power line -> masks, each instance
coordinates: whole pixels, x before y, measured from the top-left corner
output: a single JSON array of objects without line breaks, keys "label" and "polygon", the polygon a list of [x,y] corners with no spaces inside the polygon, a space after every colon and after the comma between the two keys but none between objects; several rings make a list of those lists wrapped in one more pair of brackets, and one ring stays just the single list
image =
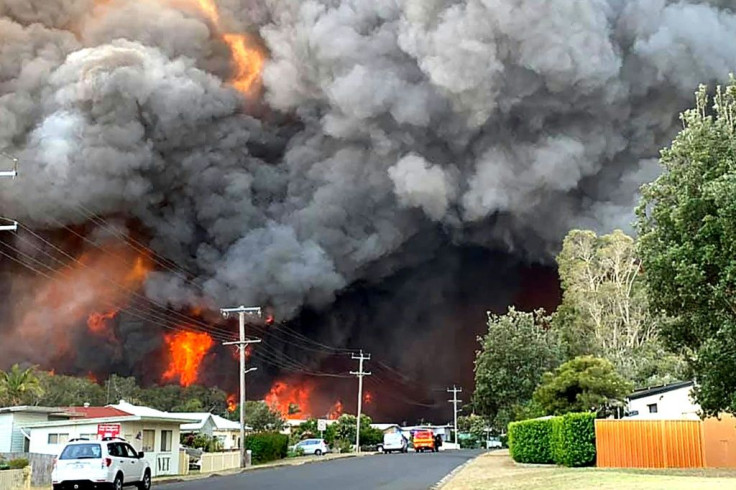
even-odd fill
[{"label": "power line", "polygon": [[363,377],[372,375],[370,374],[372,373],[363,371],[363,362],[370,359],[370,354],[363,354],[362,349],[359,355],[352,354],[352,359],[359,361],[359,371],[349,373],[358,377],[358,394],[357,417],[356,442],[356,452],[360,453],[360,430],[362,406]]},{"label": "power line", "polygon": [[462,392],[462,388],[457,388],[454,384],[452,389],[447,389],[447,393],[453,393],[453,399],[447,401],[453,404],[454,422],[455,442],[456,446],[458,443],[458,429],[457,425],[458,413],[458,404],[462,401],[457,398],[458,393]]}]

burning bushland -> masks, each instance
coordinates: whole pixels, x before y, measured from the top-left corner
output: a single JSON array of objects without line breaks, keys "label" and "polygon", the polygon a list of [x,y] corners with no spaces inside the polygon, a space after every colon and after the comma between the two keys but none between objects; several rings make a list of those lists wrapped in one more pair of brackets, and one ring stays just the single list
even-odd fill
[{"label": "burning bushland", "polygon": [[[2,235],[1,363],[30,362],[81,374],[119,372],[156,382],[232,383],[229,352],[218,344],[233,328],[212,318],[220,305],[271,304],[278,319],[319,345],[274,332],[261,367],[253,388],[261,396],[294,371],[346,372],[340,349],[364,347],[389,366],[373,380],[379,402],[396,391],[425,407],[430,388],[469,380],[472,356],[485,311],[511,303],[554,306],[558,293],[554,272],[544,266],[570,227],[608,230],[629,225],[638,186],[654,177],[657,152],[677,129],[676,113],[687,104],[698,83],[723,79],[736,64],[729,42],[735,35],[736,15],[717,1],[507,0],[0,0],[0,149],[19,157],[21,178],[0,183],[0,210],[23,223],[20,233]],[[331,393],[340,382],[316,381],[315,391],[326,393],[323,411],[343,397]],[[212,340],[190,339],[184,332],[207,334]]]}]

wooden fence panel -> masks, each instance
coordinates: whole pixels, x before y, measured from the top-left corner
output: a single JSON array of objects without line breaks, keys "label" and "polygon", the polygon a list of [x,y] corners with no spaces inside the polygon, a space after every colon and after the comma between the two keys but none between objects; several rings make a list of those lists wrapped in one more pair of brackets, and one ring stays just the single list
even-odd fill
[{"label": "wooden fence panel", "polygon": [[704,451],[701,427],[701,422],[681,420],[596,420],[596,437],[597,463],[598,467],[619,468],[704,468]]},{"label": "wooden fence panel", "polygon": [[705,455],[705,463],[707,467],[716,468],[736,468],[736,419],[732,415],[724,414],[719,419],[710,418],[703,421],[703,433],[705,445],[704,451]]}]

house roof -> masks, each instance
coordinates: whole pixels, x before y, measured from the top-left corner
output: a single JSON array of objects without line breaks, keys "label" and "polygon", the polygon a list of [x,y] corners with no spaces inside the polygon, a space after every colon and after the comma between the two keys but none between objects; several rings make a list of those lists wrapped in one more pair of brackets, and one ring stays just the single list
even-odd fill
[{"label": "house roof", "polygon": [[[232,430],[239,430],[240,426],[238,422],[231,421],[217,415],[207,412],[202,412],[180,413],[176,412],[171,415],[175,415],[190,419],[193,422],[181,425],[182,430],[201,430],[206,424],[208,419],[212,420],[215,430],[223,431]],[[246,425],[245,430],[251,430],[252,428]]]},{"label": "house roof", "polygon": [[393,427],[401,428],[402,427],[398,424],[392,423],[375,423],[371,424],[371,427],[383,431]]},{"label": "house roof", "polygon": [[123,400],[122,400],[116,405],[110,405],[108,406],[142,418],[146,420],[153,420],[170,421],[182,423],[191,423],[191,418],[184,417],[181,413],[173,413],[161,411],[153,408],[134,405]]},{"label": "house roof", "polygon": [[63,409],[75,418],[91,419],[95,418],[124,417],[134,415],[110,406],[104,407],[70,407]]},{"label": "house roof", "polygon": [[673,391],[694,386],[694,381],[683,381],[659,386],[640,389],[633,392],[628,398],[631,400],[652,396]]},{"label": "house roof", "polygon": [[26,412],[35,413],[62,414],[66,414],[64,408],[56,407],[24,406],[0,407],[0,413]]}]

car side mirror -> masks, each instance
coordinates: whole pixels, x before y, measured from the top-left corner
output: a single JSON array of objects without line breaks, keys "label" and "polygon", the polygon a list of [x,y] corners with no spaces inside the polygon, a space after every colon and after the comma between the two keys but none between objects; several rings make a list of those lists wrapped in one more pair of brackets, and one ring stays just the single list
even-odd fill
[{"label": "car side mirror", "polygon": [[144,457],[144,451],[143,453],[142,451],[138,453],[138,459],[143,459]]}]

